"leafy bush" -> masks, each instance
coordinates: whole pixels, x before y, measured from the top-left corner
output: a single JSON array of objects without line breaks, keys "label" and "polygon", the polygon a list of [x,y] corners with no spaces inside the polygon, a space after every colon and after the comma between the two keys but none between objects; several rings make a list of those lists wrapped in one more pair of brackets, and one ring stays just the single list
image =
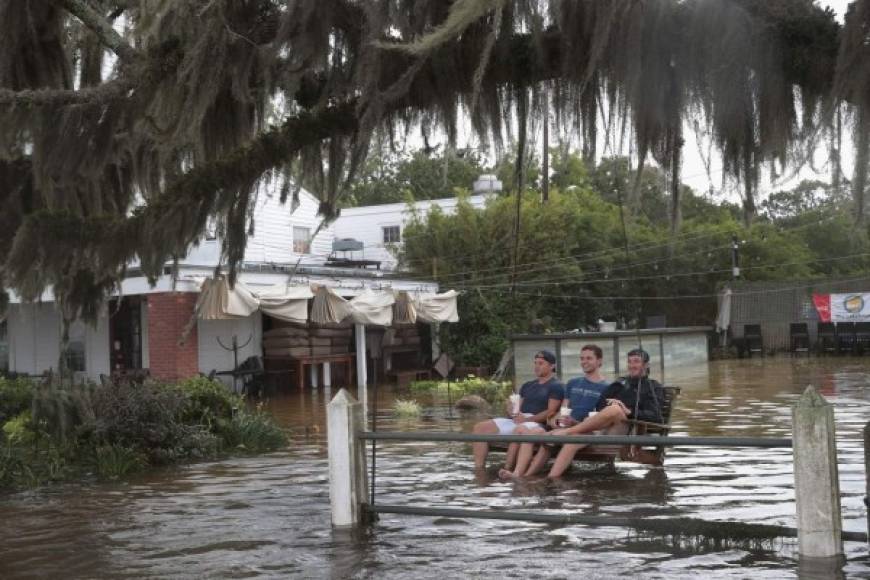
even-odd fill
[{"label": "leafy bush", "polygon": [[218,420],[231,420],[235,409],[241,408],[243,402],[241,397],[229,391],[223,383],[203,377],[195,377],[181,382],[176,386],[186,396],[186,403],[182,411],[181,420],[186,423],[196,423],[210,426]]},{"label": "leafy bush", "polygon": [[276,449],[287,443],[287,437],[283,430],[274,423],[260,408],[253,411],[246,409],[240,409],[226,426],[222,434],[225,444],[230,448],[244,449],[250,452],[257,452]]},{"label": "leafy bush", "polygon": [[104,479],[117,479],[140,470],[148,463],[146,459],[137,449],[115,445],[102,445],[94,448],[91,461],[93,469],[97,476]]},{"label": "leafy bush", "polygon": [[421,409],[418,402],[410,400],[395,399],[393,406],[393,412],[395,416],[408,418],[409,417],[418,417],[421,413]]},{"label": "leafy bush", "polygon": [[2,430],[6,441],[12,444],[18,444],[29,443],[34,439],[35,435],[31,427],[31,414],[30,410],[26,410],[14,418],[9,420],[3,425]]},{"label": "leafy bush", "polygon": [[[467,395],[477,395],[492,404],[498,404],[504,401],[512,391],[512,383],[495,381],[470,376],[464,379],[449,383],[449,389],[451,396],[454,400]],[[424,394],[429,393],[439,397],[446,397],[448,392],[448,381],[414,381],[410,386],[411,392],[415,394]]]},{"label": "leafy bush", "polygon": [[30,380],[22,378],[11,379],[4,377],[0,377],[0,424],[3,424],[10,419],[19,415],[24,411],[30,409],[33,395],[34,385]]}]

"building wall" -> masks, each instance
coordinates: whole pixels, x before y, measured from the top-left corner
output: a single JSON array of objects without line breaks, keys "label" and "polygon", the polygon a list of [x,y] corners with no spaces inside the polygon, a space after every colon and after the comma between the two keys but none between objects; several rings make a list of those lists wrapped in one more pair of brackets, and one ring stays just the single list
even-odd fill
[{"label": "building wall", "polygon": [[194,293],[168,292],[151,294],[147,296],[148,319],[148,344],[151,375],[157,379],[173,381],[194,376],[199,372],[197,324],[194,324],[184,344],[178,344],[185,327],[191,319],[198,295]]},{"label": "building wall", "polygon": [[[198,347],[199,371],[207,375],[211,370],[224,371],[233,370],[233,353],[224,349],[218,342],[218,338],[225,346],[231,346],[234,335],[239,345],[249,343],[238,351],[238,363],[240,364],[250,356],[262,356],[262,317],[259,311],[244,319],[224,320],[198,320]],[[232,377],[217,377],[228,385],[232,385]]]},{"label": "building wall", "polygon": [[605,377],[613,379],[627,374],[626,353],[640,346],[650,354],[650,371],[653,378],[667,377],[668,369],[675,369],[706,365],[708,358],[708,329],[701,327],[686,327],[685,329],[669,328],[659,332],[652,330],[642,330],[639,340],[636,333],[623,331],[610,333],[589,333],[581,335],[529,335],[512,337],[516,385],[534,379],[533,358],[535,353],[543,349],[551,350],[557,357],[557,374],[562,381],[583,375],[578,359],[582,348],[585,344],[596,344],[603,350],[603,364],[601,372]]},{"label": "building wall", "polygon": [[[343,209],[334,225],[334,234],[336,238],[352,238],[364,243],[364,257],[355,252],[353,256],[382,261],[382,269],[394,269],[397,261],[389,246],[383,243],[383,228],[389,226],[399,226],[403,237],[405,225],[411,220],[412,214],[407,203],[396,203]],[[454,213],[459,200],[455,198],[434,200],[426,200],[414,203],[414,207],[421,216],[426,216],[433,206],[438,206],[447,214]],[[481,208],[486,204],[487,195],[475,195],[467,198],[473,207]]]},{"label": "building wall", "polygon": [[[61,317],[53,302],[29,304],[10,304],[7,317],[9,344],[9,370],[20,373],[39,374],[58,368],[60,355]],[[104,307],[94,326],[83,322],[76,323],[81,329],[85,352],[85,367],[84,376],[95,381],[99,380],[99,374],[109,373],[109,328],[107,312]]]},{"label": "building wall", "polygon": [[[289,199],[285,204],[281,204],[279,194],[264,187],[257,198],[253,216],[254,234],[249,237],[245,252],[244,262],[294,263],[301,258],[303,264],[312,262],[321,263],[331,251],[333,235],[333,225],[325,226],[311,242],[311,254],[300,255],[293,252],[293,226],[306,227],[312,235],[321,221],[317,215],[319,201],[307,192],[300,192],[300,206],[291,214],[291,204]],[[199,245],[192,248],[182,263],[194,265],[216,265],[220,259],[220,240],[201,240]]]}]

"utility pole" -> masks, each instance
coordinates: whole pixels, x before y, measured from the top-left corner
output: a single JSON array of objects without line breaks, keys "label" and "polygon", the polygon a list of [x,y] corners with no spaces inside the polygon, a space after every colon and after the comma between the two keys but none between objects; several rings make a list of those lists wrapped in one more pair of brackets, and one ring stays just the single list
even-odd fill
[{"label": "utility pole", "polygon": [[736,235],[733,235],[732,238],[731,254],[732,268],[732,280],[736,280],[740,276],[739,259],[739,243]]},{"label": "utility pole", "polygon": [[549,99],[546,92],[543,97],[544,101],[543,106],[543,148],[542,157],[543,161],[542,166],[542,203],[547,204],[549,195],[549,142]]}]

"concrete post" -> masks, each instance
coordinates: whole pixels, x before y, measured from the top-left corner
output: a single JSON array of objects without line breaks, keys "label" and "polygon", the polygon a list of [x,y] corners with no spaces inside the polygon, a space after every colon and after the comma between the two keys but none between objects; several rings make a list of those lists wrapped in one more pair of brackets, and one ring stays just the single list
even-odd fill
[{"label": "concrete post", "polygon": [[792,410],[793,422],[793,453],[799,548],[799,554],[803,557],[819,558],[832,557],[843,553],[841,533],[842,529],[837,458],[833,409],[812,386],[808,386]]},{"label": "concrete post", "polygon": [[317,363],[309,365],[309,372],[311,385],[314,389],[318,388],[318,372]]},{"label": "concrete post", "polygon": [[363,521],[363,505],[368,497],[367,469],[363,442],[357,435],[364,429],[365,421],[362,405],[351,396],[346,389],[342,388],[327,406],[329,477],[329,488],[331,508],[331,517],[333,526],[342,527],[357,525]]},{"label": "concrete post", "polygon": [[362,401],[364,415],[367,415],[367,367],[366,350],[365,325],[357,323],[354,326],[355,333],[356,353],[356,367],[358,394],[359,399]]},{"label": "concrete post", "polygon": [[327,361],[323,363],[323,385],[326,389],[331,387],[331,363]]},{"label": "concrete post", "polygon": [[440,323],[430,323],[431,344],[432,348],[431,354],[433,363],[438,359],[441,354],[440,335]]}]

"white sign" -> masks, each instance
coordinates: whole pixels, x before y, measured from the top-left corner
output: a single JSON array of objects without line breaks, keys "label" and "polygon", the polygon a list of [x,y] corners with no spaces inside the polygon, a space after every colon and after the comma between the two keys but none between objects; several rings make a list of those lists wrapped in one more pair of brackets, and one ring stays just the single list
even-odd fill
[{"label": "white sign", "polygon": [[870,293],[851,293],[847,294],[830,294],[830,303],[831,321],[836,322],[863,322],[870,321]]}]

